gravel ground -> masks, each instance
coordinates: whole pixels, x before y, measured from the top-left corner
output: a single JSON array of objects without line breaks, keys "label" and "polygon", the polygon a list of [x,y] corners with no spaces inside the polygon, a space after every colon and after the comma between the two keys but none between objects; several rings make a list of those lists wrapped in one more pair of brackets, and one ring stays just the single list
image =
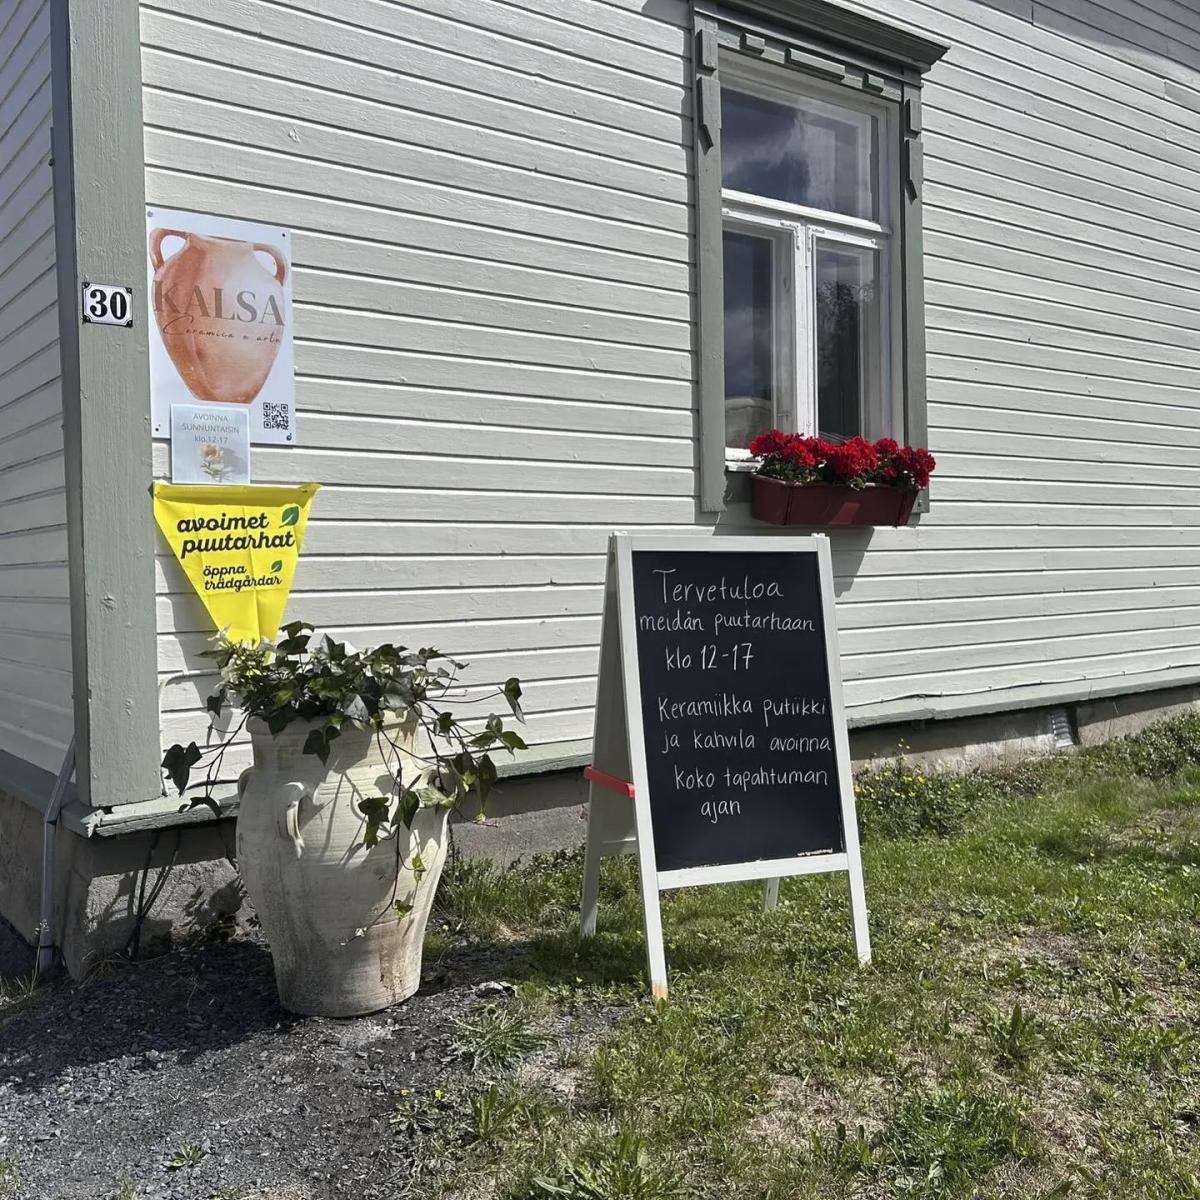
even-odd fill
[{"label": "gravel ground", "polygon": [[[59,980],[0,1025],[0,1158],[14,1158],[18,1182],[10,1200],[103,1200],[122,1195],[143,1200],[207,1200],[216,1194],[270,1200],[394,1197],[404,1189],[412,1174],[413,1146],[388,1122],[404,1088],[415,1094],[455,1084],[463,1070],[446,1059],[453,1021],[480,1004],[504,965],[495,951],[460,952],[427,969],[422,990],[406,1004],[377,1015],[345,1021],[291,1017],[278,1006],[268,952],[255,940],[242,938],[196,946],[145,963],[112,965],[81,985]],[[187,1144],[204,1151],[198,1165],[171,1168],[171,1159]]]}]

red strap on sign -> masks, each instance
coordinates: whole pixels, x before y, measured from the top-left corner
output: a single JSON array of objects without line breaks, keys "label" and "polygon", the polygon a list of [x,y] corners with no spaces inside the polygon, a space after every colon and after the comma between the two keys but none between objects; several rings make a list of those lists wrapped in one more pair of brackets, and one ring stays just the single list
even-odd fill
[{"label": "red strap on sign", "polygon": [[618,778],[589,765],[584,770],[584,778],[589,781],[609,790],[619,793],[631,799],[635,798],[635,789],[632,783]]}]

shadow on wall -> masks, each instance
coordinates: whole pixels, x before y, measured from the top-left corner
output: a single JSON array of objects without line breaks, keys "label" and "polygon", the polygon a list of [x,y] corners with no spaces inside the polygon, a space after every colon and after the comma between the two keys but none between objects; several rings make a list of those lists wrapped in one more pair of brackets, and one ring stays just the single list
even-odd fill
[{"label": "shadow on wall", "polygon": [[[1073,41],[1098,48],[1128,63],[1164,77],[1166,97],[1200,112],[1200,15],[1187,26],[1181,19],[1157,18],[1151,11],[1141,18],[1114,10],[1114,6],[1094,0],[972,0],[973,6],[998,11]],[[1188,41],[1180,41],[1180,35],[1188,36]]]},{"label": "shadow on wall", "polygon": [[[1155,10],[1128,16],[1107,0],[963,0],[952,5],[954,13],[970,20],[971,8],[992,10],[1076,42],[1093,46],[1135,66],[1163,77],[1165,97],[1200,112],[1200,16],[1187,23],[1179,17],[1161,17]],[[674,24],[684,24],[688,8],[679,0],[644,0],[640,10],[646,17]],[[892,15],[873,0],[832,0],[836,3],[887,22]],[[1180,14],[1188,10],[1186,1],[1177,5]],[[925,29],[930,36],[937,36],[936,30]]]}]

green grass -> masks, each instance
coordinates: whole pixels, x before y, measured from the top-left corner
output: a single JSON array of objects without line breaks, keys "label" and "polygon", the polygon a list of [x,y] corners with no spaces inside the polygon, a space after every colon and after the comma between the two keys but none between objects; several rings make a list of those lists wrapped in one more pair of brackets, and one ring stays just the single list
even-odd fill
[{"label": "green grass", "polygon": [[0,1200],[9,1200],[17,1195],[17,1188],[20,1181],[16,1161],[10,1156],[0,1154]]},{"label": "green grass", "polygon": [[39,997],[42,985],[35,973],[31,972],[20,976],[0,977],[0,1025],[10,1018],[32,1005]]},{"label": "green grass", "polygon": [[999,1197],[1200,1200],[1200,720],[1185,718],[1107,747],[1014,768],[950,777],[890,764],[858,781],[875,961],[861,970],[854,960],[844,877],[785,880],[778,910],[763,915],[757,886],[717,886],[667,894],[663,911],[673,992],[665,1006],[647,1000],[635,870],[628,859],[604,864],[598,937],[582,942],[576,933],[580,862],[564,854],[506,873],[475,864],[452,863],[440,895],[439,948],[483,938],[506,942],[517,996],[469,1017],[457,1053],[479,1067],[478,1086],[445,1098],[427,1152],[445,1166],[422,1194],[530,1200],[559,1196],[590,1200]]}]

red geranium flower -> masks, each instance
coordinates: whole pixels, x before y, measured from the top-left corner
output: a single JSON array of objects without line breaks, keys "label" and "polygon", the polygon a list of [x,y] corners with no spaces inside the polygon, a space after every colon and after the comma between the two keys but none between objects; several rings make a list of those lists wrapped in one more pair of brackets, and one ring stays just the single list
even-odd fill
[{"label": "red geranium flower", "polygon": [[859,489],[873,483],[905,488],[924,488],[937,463],[927,449],[899,445],[893,438],[880,438],[873,444],[857,436],[838,443],[831,443],[819,438],[774,429],[754,437],[749,446],[750,454],[762,460],[757,470],[763,475],[786,482],[803,484],[821,482],[847,484]]}]

